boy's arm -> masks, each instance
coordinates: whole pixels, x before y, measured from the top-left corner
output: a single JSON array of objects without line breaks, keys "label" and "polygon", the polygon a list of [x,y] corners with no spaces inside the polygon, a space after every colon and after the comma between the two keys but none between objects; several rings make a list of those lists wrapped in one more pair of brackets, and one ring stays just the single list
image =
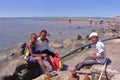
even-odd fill
[{"label": "boy's arm", "polygon": [[97,52],[90,55],[90,57],[97,58],[104,58],[104,44],[102,43],[100,43],[96,45]]},{"label": "boy's arm", "polygon": [[90,57],[95,58],[104,58],[104,53],[102,52],[98,54],[100,54],[101,55],[96,55],[96,53],[90,54]]},{"label": "boy's arm", "polygon": [[54,49],[48,44],[47,43],[47,47],[49,51],[54,52]]},{"label": "boy's arm", "polygon": [[47,43],[47,46],[48,50],[54,53],[58,53],[58,51],[57,51],[49,45],[49,41],[47,37],[46,39]]},{"label": "boy's arm", "polygon": [[40,56],[39,54],[34,54],[32,48],[31,44],[28,44],[28,48],[30,52],[31,56],[41,57]]}]

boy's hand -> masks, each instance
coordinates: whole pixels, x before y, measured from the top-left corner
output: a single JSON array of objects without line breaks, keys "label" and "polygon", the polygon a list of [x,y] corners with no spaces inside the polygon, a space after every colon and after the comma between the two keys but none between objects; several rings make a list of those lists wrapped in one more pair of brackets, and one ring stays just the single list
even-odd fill
[{"label": "boy's hand", "polygon": [[93,53],[89,55],[90,57],[95,58],[96,58],[96,53]]},{"label": "boy's hand", "polygon": [[54,53],[59,53],[59,52],[55,50]]}]

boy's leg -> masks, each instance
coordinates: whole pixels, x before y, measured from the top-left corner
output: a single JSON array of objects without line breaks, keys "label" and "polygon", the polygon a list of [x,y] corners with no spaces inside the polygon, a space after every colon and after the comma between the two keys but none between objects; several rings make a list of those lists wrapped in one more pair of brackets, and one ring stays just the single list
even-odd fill
[{"label": "boy's leg", "polygon": [[44,63],[42,57],[32,57],[32,60],[37,61],[39,63],[43,70],[46,75],[51,77],[56,75],[57,74],[53,74],[48,71],[45,64]]},{"label": "boy's leg", "polygon": [[54,70],[56,70],[56,68],[52,61],[51,60],[49,56],[48,55],[47,60]]},{"label": "boy's leg", "polygon": [[42,59],[47,60],[48,56],[46,53],[41,53],[43,54],[39,54]]},{"label": "boy's leg", "polygon": [[35,57],[35,59],[40,65],[45,73],[48,73],[46,66],[43,61],[41,57]]},{"label": "boy's leg", "polygon": [[95,60],[97,59],[87,56],[84,60],[84,61],[87,60]]},{"label": "boy's leg", "polygon": [[46,53],[50,56],[54,57],[56,55],[54,53],[46,49],[47,50],[42,51],[42,53]]},{"label": "boy's leg", "polygon": [[76,70],[79,70],[84,66],[96,64],[97,64],[99,63],[95,60],[91,60],[93,59],[89,60],[85,60],[82,62],[78,63],[75,67]]}]

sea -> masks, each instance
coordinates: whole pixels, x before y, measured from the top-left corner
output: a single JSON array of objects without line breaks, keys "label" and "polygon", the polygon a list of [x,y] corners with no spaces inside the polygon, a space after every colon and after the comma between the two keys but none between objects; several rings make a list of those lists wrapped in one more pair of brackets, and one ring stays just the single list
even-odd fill
[{"label": "sea", "polygon": [[[43,29],[47,30],[50,36],[49,35],[49,40],[52,41],[58,41],[58,42],[64,39],[72,38],[78,35],[90,34],[88,33],[92,32],[90,31],[99,27],[99,25],[95,24],[97,25],[90,25],[88,19],[89,18],[83,18],[79,21],[80,20],[74,21],[70,20],[72,21],[70,23],[67,19],[69,18],[50,18],[44,17],[46,18],[42,17],[17,17],[13,18],[9,17],[11,18],[0,18],[0,54],[6,53],[13,49],[17,47],[18,43],[23,42],[24,42],[28,43],[30,34],[33,33],[39,34],[39,32]],[[82,19],[84,19],[87,21],[82,21]],[[98,18],[95,20],[99,20]],[[109,20],[111,19],[107,19],[105,20]],[[104,24],[103,27],[105,26]],[[79,19],[78,17],[77,19]]]}]

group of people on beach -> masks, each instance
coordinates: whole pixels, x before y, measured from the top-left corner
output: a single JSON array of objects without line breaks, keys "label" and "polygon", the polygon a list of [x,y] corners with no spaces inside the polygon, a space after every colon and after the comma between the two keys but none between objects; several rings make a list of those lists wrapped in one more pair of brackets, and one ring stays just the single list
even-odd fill
[{"label": "group of people on beach", "polygon": [[[58,70],[57,69],[50,57],[51,55],[54,58],[56,54],[57,53],[59,53],[53,49],[53,48],[49,46],[49,41],[47,37],[47,31],[45,30],[41,30],[39,34],[38,35],[34,33],[33,32],[30,36],[30,40],[28,44],[27,43],[27,47],[30,53],[30,56],[25,59],[28,60],[30,62],[38,62],[40,66],[41,66],[43,70],[46,75],[51,77],[55,75],[56,75],[56,73],[52,73],[48,71],[45,64],[43,60],[47,60],[52,67],[53,72],[54,70]],[[96,32],[92,32],[89,36],[90,40],[94,43],[96,44],[96,52],[95,52],[91,54],[87,57],[81,62],[77,64],[74,68],[69,68],[69,71],[70,69],[72,75],[71,76],[69,80],[79,80],[79,78],[76,74],[76,70],[80,70],[82,67],[91,65],[96,64],[104,64],[106,60],[106,52],[105,47],[103,43],[103,42],[100,41],[99,38],[98,34]]]},{"label": "group of people on beach", "polygon": [[[93,24],[93,20],[91,19],[89,19],[89,24]],[[104,19],[100,19],[99,24],[103,24],[104,21],[102,20]],[[96,24],[99,22],[95,21],[95,25]]]}]

